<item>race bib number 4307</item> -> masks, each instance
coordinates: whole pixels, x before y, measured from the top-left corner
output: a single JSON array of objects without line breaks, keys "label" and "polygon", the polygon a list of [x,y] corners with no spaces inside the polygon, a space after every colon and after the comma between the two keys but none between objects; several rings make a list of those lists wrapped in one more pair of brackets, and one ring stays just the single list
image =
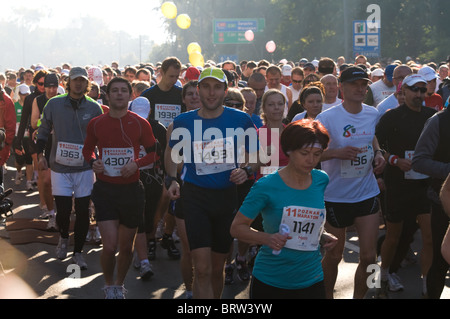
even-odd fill
[{"label": "race bib number 4307", "polygon": [[102,160],[104,164],[104,174],[111,177],[117,177],[121,176],[121,169],[126,165],[134,160],[134,148],[106,148],[102,150]]}]

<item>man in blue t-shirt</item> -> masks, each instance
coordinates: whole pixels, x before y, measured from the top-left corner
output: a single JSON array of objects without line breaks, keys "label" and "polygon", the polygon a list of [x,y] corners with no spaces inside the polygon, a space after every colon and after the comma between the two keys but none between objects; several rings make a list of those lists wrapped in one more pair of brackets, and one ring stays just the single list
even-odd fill
[{"label": "man in blue t-shirt", "polygon": [[[194,298],[220,298],[223,287],[223,267],[232,242],[230,229],[237,207],[237,195],[236,186],[245,182],[257,168],[257,161],[253,155],[258,149],[258,141],[255,127],[249,115],[241,111],[223,106],[223,101],[227,91],[227,77],[221,69],[207,68],[200,74],[198,89],[202,105],[200,109],[181,114],[173,121],[173,129],[166,152],[165,161],[167,174],[166,185],[172,200],[181,198],[186,227],[194,268]],[[180,192],[180,186],[177,181],[177,164],[184,161],[183,178],[183,186]]]}]

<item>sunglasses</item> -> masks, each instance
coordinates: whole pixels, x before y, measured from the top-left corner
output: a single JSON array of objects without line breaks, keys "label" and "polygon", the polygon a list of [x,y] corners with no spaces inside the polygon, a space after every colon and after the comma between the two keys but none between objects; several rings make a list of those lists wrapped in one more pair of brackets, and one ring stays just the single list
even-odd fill
[{"label": "sunglasses", "polygon": [[408,89],[415,93],[419,92],[423,94],[427,92],[427,88],[425,87],[424,87],[408,86]]},{"label": "sunglasses", "polygon": [[37,85],[42,86],[44,86],[44,82],[37,82]]},{"label": "sunglasses", "polygon": [[299,84],[303,82],[303,80],[298,81],[296,80],[292,80],[293,83]]},{"label": "sunglasses", "polygon": [[225,106],[226,106],[234,108],[241,108],[243,107],[243,103],[237,103],[225,102]]}]

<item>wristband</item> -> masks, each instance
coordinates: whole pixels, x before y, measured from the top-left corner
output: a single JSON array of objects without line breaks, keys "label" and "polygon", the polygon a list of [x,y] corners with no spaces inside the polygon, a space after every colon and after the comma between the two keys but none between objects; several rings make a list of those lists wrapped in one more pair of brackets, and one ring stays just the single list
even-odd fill
[{"label": "wristband", "polygon": [[389,158],[389,161],[390,165],[394,166],[397,165],[399,157],[395,155],[391,155]]},{"label": "wristband", "polygon": [[375,150],[374,154],[376,157],[377,152],[380,152],[384,158],[384,156],[386,152],[382,149],[378,149],[376,150]]},{"label": "wristband", "polygon": [[169,189],[173,181],[179,182],[177,181],[179,180],[175,177],[170,176],[166,176],[165,181],[166,190],[167,189]]}]

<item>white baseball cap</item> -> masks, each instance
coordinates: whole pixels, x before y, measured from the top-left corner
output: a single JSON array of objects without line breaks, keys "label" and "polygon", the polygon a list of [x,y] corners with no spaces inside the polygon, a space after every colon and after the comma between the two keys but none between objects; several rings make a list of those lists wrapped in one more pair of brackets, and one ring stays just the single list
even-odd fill
[{"label": "white baseball cap", "polygon": [[428,66],[423,66],[418,72],[417,74],[422,76],[426,81],[431,81],[438,78],[438,76],[435,70],[432,68]]},{"label": "white baseball cap", "polygon": [[18,87],[19,93],[24,95],[25,94],[31,94],[31,92],[29,86],[25,84],[20,84]]},{"label": "white baseball cap", "polygon": [[417,83],[423,83],[427,84],[427,80],[422,76],[418,74],[411,74],[404,78],[402,85],[403,86],[405,85],[410,87],[416,84]]}]

